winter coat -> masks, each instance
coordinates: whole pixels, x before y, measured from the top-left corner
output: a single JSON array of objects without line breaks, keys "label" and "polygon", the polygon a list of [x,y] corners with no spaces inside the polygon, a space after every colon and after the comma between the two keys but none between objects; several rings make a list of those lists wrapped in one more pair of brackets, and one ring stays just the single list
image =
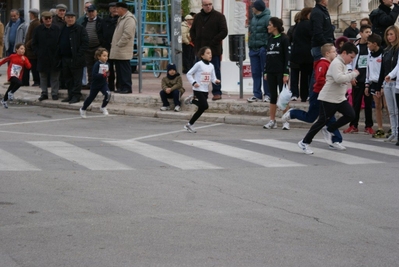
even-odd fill
[{"label": "winter coat", "polygon": [[190,33],[191,39],[194,44],[195,50],[197,54],[200,49],[205,46],[210,46],[213,56],[218,56],[222,55],[222,43],[223,39],[227,36],[228,30],[225,16],[221,13],[213,9],[209,13],[205,13],[203,8],[200,13],[196,14],[191,28]]},{"label": "winter coat", "polygon": [[[85,52],[87,51],[88,47],[88,35],[86,29],[82,26],[75,23],[74,25],[70,26],[70,31],[69,38],[71,49],[73,66],[76,68],[82,68],[86,66],[85,59]],[[68,27],[63,27],[65,28],[61,31],[61,35],[66,33],[64,29]]]},{"label": "winter coat", "polygon": [[169,79],[167,76],[162,79],[162,90],[166,91],[166,88],[171,88],[171,91],[178,90],[180,91],[180,95],[184,95],[182,94],[186,91],[185,90],[183,87],[182,78],[180,75],[175,75],[177,76],[173,78],[175,79]]},{"label": "winter coat", "polygon": [[61,18],[56,15],[54,15],[52,19],[52,24],[57,26],[62,30],[66,25],[65,21]]},{"label": "winter coat", "polygon": [[60,59],[58,51],[58,44],[59,38],[61,31],[59,27],[53,24],[48,28],[43,24],[41,24],[35,29],[32,42],[32,48],[34,53],[37,58],[37,70],[40,72],[48,72],[52,70],[60,69]]},{"label": "winter coat", "polygon": [[30,69],[31,65],[28,58],[25,55],[23,60],[21,55],[15,54],[11,54],[11,55],[7,57],[0,61],[0,66],[8,62],[8,67],[7,72],[8,80],[10,80],[13,75],[12,76],[12,71],[14,71],[14,69],[17,69],[18,76],[15,76],[20,80],[22,80],[24,69]]},{"label": "winter coat", "polygon": [[134,16],[131,12],[127,11],[127,13],[119,18],[113,36],[111,44],[111,48],[110,59],[119,60],[130,60],[133,56],[134,40],[137,22],[136,18]]},{"label": "winter coat", "polygon": [[372,32],[377,34],[381,36],[382,38],[382,43],[385,44],[384,37],[385,31],[389,26],[394,25],[399,14],[399,6],[398,4],[394,4],[392,11],[391,8],[383,4],[380,4],[377,9],[375,9],[370,13],[369,17],[372,23]]},{"label": "winter coat", "polygon": [[267,28],[271,15],[270,10],[266,8],[263,12],[257,15],[254,15],[251,20],[249,28],[249,38],[248,45],[249,49],[254,50],[258,50],[263,47],[266,47],[269,36],[269,34]]},{"label": "winter coat", "polygon": [[316,4],[311,13],[310,17],[312,36],[312,47],[320,47],[325,44],[334,42],[334,33],[333,28],[331,23],[331,19],[327,8],[319,4]]},{"label": "winter coat", "polygon": [[298,64],[313,64],[313,57],[311,54],[311,40],[312,36],[311,29],[310,20],[303,20],[298,23],[294,32],[293,38],[293,42],[290,62],[294,62]]},{"label": "winter coat", "polygon": [[[25,39],[28,26],[28,25],[25,21],[21,19],[21,22],[17,29],[15,41],[15,45],[17,44],[20,43],[25,43]],[[8,51],[9,47],[9,36],[10,26],[10,22],[6,25],[5,29],[4,38],[5,50]],[[13,52],[15,52],[15,46],[14,47]]]},{"label": "winter coat", "polygon": [[[96,29],[97,37],[100,42],[100,44],[103,38],[101,28],[102,22],[102,18],[101,18],[97,16],[95,20],[96,22]],[[86,27],[88,22],[88,18],[87,15],[84,19],[82,24],[81,24],[85,29]]]},{"label": "winter coat", "polygon": [[112,39],[113,35],[115,31],[116,25],[119,17],[117,16],[114,17],[108,16],[107,17],[103,19],[101,24],[100,31],[100,36],[101,34],[102,38],[101,40],[100,38],[101,46],[105,48],[110,52]]},{"label": "winter coat", "polygon": [[35,19],[31,21],[28,28],[26,36],[25,49],[26,47],[25,55],[30,59],[36,59],[36,56],[32,48],[32,43],[34,31],[37,27],[41,25],[40,21],[39,19]]},{"label": "winter coat", "polygon": [[190,32],[190,26],[186,23],[188,22],[184,21],[181,23],[182,35],[181,33],[182,37],[182,42],[187,45],[189,45],[191,41]]}]

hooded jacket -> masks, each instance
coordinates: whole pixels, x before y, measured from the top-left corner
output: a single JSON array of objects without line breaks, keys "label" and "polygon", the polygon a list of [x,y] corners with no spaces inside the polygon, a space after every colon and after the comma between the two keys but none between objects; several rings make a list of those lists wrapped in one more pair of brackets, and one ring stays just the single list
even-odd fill
[{"label": "hooded jacket", "polygon": [[249,49],[254,50],[258,50],[262,47],[266,47],[268,42],[269,34],[267,28],[271,15],[270,10],[266,8],[264,11],[257,15],[254,14],[251,21],[249,28],[249,38],[248,45]]}]

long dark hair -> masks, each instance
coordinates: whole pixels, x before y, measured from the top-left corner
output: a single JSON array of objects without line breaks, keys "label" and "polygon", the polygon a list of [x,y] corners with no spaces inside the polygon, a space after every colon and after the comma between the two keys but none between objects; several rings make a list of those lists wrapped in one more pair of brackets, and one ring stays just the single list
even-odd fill
[{"label": "long dark hair", "polygon": [[283,22],[282,19],[281,19],[277,17],[271,17],[269,21],[278,31],[280,33],[284,32]]}]

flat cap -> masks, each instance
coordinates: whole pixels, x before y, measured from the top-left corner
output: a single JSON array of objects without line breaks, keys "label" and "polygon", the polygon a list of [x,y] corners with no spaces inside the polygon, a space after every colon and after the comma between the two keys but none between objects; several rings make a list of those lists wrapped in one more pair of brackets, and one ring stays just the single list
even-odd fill
[{"label": "flat cap", "polygon": [[67,11],[65,15],[66,16],[76,16],[76,14],[72,11]]},{"label": "flat cap", "polygon": [[34,15],[38,16],[40,12],[39,11],[38,9],[34,8],[33,8],[29,10],[29,13],[36,14]]},{"label": "flat cap", "polygon": [[111,2],[111,4],[110,2],[108,6],[111,7],[115,7],[116,6],[116,2]]},{"label": "flat cap", "polygon": [[58,4],[56,7],[56,9],[63,9],[67,10],[67,6],[63,4]]},{"label": "flat cap", "polygon": [[355,20],[351,20],[351,25],[353,23],[357,23],[357,21]]},{"label": "flat cap", "polygon": [[127,10],[128,7],[126,3],[122,2],[116,2],[115,6],[118,7],[126,8]]},{"label": "flat cap", "polygon": [[49,11],[45,11],[41,13],[41,17],[52,17],[53,15],[53,13]]}]

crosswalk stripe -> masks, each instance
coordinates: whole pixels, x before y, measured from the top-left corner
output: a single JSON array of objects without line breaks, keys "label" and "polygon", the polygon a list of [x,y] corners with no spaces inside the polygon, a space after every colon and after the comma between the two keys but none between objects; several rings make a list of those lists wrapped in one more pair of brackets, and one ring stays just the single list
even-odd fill
[{"label": "crosswalk stripe", "polygon": [[343,145],[347,147],[349,147],[363,150],[378,153],[385,154],[387,155],[399,157],[399,149],[388,148],[376,145],[377,146],[364,144],[358,143],[356,143],[348,141],[343,141]]},{"label": "crosswalk stripe", "polygon": [[57,141],[50,142],[46,141],[31,141],[27,143],[29,143],[44,150],[56,155],[60,157],[83,166],[91,170],[132,170],[133,168],[122,164],[118,162],[107,158],[65,142]]},{"label": "crosswalk stripe", "polygon": [[140,154],[144,156],[164,163],[184,170],[207,169],[223,169],[220,167],[212,164],[181,154],[168,150],[137,141],[130,140],[128,141],[105,141],[107,143],[117,146],[126,150]]},{"label": "crosswalk stripe", "polygon": [[231,146],[215,142],[204,140],[191,140],[187,141],[177,140],[175,141],[183,144],[195,146],[197,148],[206,150],[221,154],[226,156],[235,158],[252,163],[266,167],[276,167],[301,166],[305,166],[305,165],[294,162],[276,157],[271,156],[252,151]]},{"label": "crosswalk stripe", "polygon": [[1,149],[0,150],[0,171],[39,171],[41,170],[37,168],[29,163],[14,155],[8,152]]},{"label": "crosswalk stripe", "polygon": [[[361,157],[350,155],[343,151],[339,152],[334,151],[327,148],[323,149],[312,147],[311,148],[314,152],[314,154],[310,156],[324,159],[338,162],[349,165],[364,164],[371,164],[382,163],[382,162]],[[286,142],[278,140],[272,139],[259,139],[257,140],[254,139],[250,140],[244,140],[246,141],[255,143],[280,149],[285,150],[292,152],[296,152],[301,153],[300,149],[298,148],[296,143],[292,142]]]}]

